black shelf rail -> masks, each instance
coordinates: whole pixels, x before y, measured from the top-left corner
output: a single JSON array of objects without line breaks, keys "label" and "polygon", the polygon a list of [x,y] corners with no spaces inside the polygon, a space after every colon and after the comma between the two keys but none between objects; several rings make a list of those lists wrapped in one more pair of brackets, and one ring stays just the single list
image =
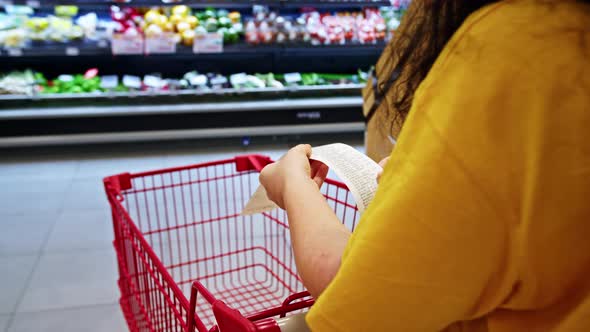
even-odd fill
[{"label": "black shelf rail", "polygon": [[239,8],[244,8],[256,5],[264,5],[277,8],[283,7],[290,8],[306,7],[307,6],[319,8],[351,8],[371,6],[387,6],[392,3],[388,0],[346,0],[342,1],[328,0],[324,1],[298,0],[193,0],[91,0],[0,0],[0,5],[12,4],[19,5],[27,5],[36,8],[59,5],[96,6],[122,5],[133,6],[161,6],[184,5],[189,5],[194,8],[218,7]]},{"label": "black shelf rail", "polygon": [[214,57],[233,56],[247,53],[263,55],[273,54],[277,56],[291,56],[295,55],[310,56],[324,56],[348,54],[362,54],[371,55],[380,54],[386,43],[367,44],[324,45],[294,44],[252,45],[245,43],[230,44],[224,46],[223,52],[219,53],[193,53],[192,48],[181,45],[177,46],[176,53],[162,54],[113,55],[111,49],[110,42],[106,41],[72,41],[67,43],[40,42],[34,43],[28,47],[20,49],[8,49],[0,50],[0,58],[21,57],[64,57],[87,56],[95,56],[136,57],[140,56],[153,57]]}]

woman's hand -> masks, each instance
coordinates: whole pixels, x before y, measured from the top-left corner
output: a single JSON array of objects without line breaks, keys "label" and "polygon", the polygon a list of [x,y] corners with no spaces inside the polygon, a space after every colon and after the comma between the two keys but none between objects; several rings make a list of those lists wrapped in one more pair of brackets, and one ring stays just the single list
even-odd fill
[{"label": "woman's hand", "polygon": [[299,186],[309,182],[314,181],[319,189],[323,183],[328,173],[328,167],[320,162],[308,160],[312,151],[310,145],[302,144],[291,149],[278,161],[272,164],[267,165],[260,173],[260,181],[266,190],[268,197],[280,207],[285,209],[285,202],[286,194],[288,189],[295,189]]},{"label": "woman's hand", "polygon": [[378,184],[383,173],[383,169],[384,169],[386,165],[389,160],[390,157],[386,157],[379,162],[379,166],[382,168],[377,175],[377,179],[376,180]]},{"label": "woman's hand", "polygon": [[291,242],[298,273],[303,283],[312,296],[318,298],[335,276],[340,266],[342,255],[351,235],[350,231],[340,222],[332,208],[319,190],[325,179],[328,172],[328,167],[320,162],[309,160],[312,152],[310,145],[298,145],[292,149],[277,162],[266,166],[260,174],[260,181],[266,190],[268,197],[287,212]]}]

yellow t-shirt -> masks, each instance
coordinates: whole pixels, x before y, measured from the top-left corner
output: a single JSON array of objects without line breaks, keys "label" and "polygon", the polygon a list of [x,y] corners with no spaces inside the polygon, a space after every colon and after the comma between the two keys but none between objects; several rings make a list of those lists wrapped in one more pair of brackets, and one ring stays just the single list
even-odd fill
[{"label": "yellow t-shirt", "polygon": [[307,321],[313,331],[356,331],[429,332],[442,331],[537,332],[590,331],[590,6],[571,0],[511,0],[490,5],[471,15],[450,41],[415,94],[414,104],[381,180],[376,197],[363,216],[345,251],[339,272],[308,314]]}]

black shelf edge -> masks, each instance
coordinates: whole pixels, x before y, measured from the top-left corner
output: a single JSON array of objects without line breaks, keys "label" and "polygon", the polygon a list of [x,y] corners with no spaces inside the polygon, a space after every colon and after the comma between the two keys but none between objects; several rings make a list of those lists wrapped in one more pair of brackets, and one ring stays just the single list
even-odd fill
[{"label": "black shelf edge", "polygon": [[306,0],[292,1],[286,0],[281,2],[281,7],[286,8],[294,8],[309,7],[327,9],[336,9],[355,8],[372,7],[391,6],[391,1],[387,0],[367,1],[316,1]]},{"label": "black shelf edge", "polygon": [[224,45],[224,51],[220,53],[193,53],[192,48],[182,45],[178,45],[176,53],[164,54],[152,54],[116,55],[112,54],[109,42],[80,41],[72,41],[74,42],[62,43],[39,42],[30,47],[19,49],[5,49],[0,51],[0,58],[38,57],[60,57],[83,56],[113,56],[117,57],[136,56],[160,56],[173,57],[177,56],[212,57],[238,55],[246,53],[263,55],[268,54],[284,53],[289,55],[298,54],[309,56],[333,55],[331,54],[344,55],[347,53],[380,53],[384,48],[386,43],[368,44],[323,45],[313,46],[315,45],[296,44],[268,45],[260,45],[256,46],[243,43]]},{"label": "black shelf edge", "polygon": [[34,7],[44,7],[58,5],[97,6],[121,5],[132,6],[154,6],[189,5],[194,8],[216,7],[237,8],[246,8],[255,5],[264,5],[272,7],[295,8],[304,7],[327,8],[352,8],[376,6],[387,6],[392,3],[388,0],[364,1],[357,1],[353,0],[345,1],[322,1],[300,0],[207,0],[169,0],[165,1],[161,0],[129,0],[125,1],[91,0],[0,0],[0,5],[10,4],[27,5]]}]

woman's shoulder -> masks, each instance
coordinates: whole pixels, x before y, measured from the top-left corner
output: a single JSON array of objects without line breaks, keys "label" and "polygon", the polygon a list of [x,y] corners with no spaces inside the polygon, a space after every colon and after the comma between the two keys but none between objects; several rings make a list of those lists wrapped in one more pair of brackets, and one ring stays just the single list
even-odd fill
[{"label": "woman's shoulder", "polygon": [[473,80],[475,84],[485,78],[496,82],[509,81],[516,86],[518,80],[528,84],[533,80],[545,79],[545,85],[558,84],[575,84],[580,78],[579,74],[590,70],[590,64],[587,60],[590,50],[590,3],[573,0],[505,0],[487,6],[471,14],[451,39],[435,63],[416,95],[420,95],[433,88],[439,88],[450,76]]},{"label": "woman's shoulder", "polygon": [[[475,45],[505,48],[511,52],[528,54],[532,52],[539,52],[538,48],[563,47],[570,49],[582,50],[582,46],[587,46],[590,53],[590,45],[584,45],[583,38],[590,39],[590,2],[577,0],[504,0],[485,7],[469,16],[449,44],[456,44],[456,47],[469,47]],[[572,37],[576,39],[572,44]]]}]

